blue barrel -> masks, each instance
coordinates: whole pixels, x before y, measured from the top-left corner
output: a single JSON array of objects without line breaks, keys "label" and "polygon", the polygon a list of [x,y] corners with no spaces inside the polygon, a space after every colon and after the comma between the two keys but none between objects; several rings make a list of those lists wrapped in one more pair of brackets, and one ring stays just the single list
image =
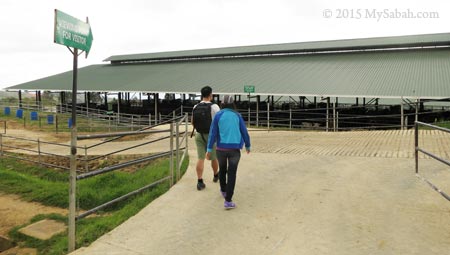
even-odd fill
[{"label": "blue barrel", "polygon": [[72,128],[72,120],[70,117],[68,120],[68,128]]},{"label": "blue barrel", "polygon": [[54,124],[54,115],[47,115],[47,124],[52,124],[50,125]]},{"label": "blue barrel", "polygon": [[5,107],[4,110],[4,115],[10,115],[11,111],[10,107]]},{"label": "blue barrel", "polygon": [[30,115],[30,119],[33,121],[37,121],[38,119],[38,113],[36,112],[31,112]]},{"label": "blue barrel", "polygon": [[23,110],[22,109],[18,109],[16,112],[16,117],[18,118],[22,118],[23,116]]}]

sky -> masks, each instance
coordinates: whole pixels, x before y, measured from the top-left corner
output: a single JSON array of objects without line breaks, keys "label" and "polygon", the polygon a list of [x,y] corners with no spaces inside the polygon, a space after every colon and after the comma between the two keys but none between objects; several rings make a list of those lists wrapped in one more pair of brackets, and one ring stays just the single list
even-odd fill
[{"label": "sky", "polygon": [[79,67],[95,64],[101,64],[108,57],[114,55],[252,45],[328,40],[450,32],[450,3],[435,0],[421,1],[410,1],[382,0],[374,1],[276,0],[153,0],[104,1],[80,0],[75,1],[61,0],[0,0],[0,55],[1,59],[0,78],[0,89],[71,70],[73,63],[73,56],[66,47],[53,42],[55,8],[81,20],[89,19],[94,38],[91,50],[87,59],[83,55],[79,59]]}]

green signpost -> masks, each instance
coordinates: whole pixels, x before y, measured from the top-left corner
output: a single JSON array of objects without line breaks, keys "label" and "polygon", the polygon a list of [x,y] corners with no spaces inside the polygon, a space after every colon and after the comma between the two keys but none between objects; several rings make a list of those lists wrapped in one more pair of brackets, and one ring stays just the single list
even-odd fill
[{"label": "green signpost", "polygon": [[79,20],[65,13],[55,9],[54,41],[55,43],[79,49],[89,53],[92,44],[93,38],[91,29],[89,23]]},{"label": "green signpost", "polygon": [[245,85],[244,88],[244,92],[247,93],[255,93],[255,86],[249,85]]},{"label": "green signpost", "polygon": [[77,93],[77,81],[78,57],[79,55],[78,50],[85,51],[87,56],[90,50],[92,44],[93,38],[90,26],[88,22],[84,22],[73,17],[65,13],[55,9],[54,38],[55,43],[67,46],[67,47],[73,55],[73,77],[72,100],[72,105],[71,109],[72,113],[71,144],[70,149],[70,170],[69,183],[70,181],[69,196],[68,235],[68,249],[69,253],[75,250],[76,243],[75,239],[76,204],[76,179],[77,175],[76,171],[77,141],[76,109]]}]

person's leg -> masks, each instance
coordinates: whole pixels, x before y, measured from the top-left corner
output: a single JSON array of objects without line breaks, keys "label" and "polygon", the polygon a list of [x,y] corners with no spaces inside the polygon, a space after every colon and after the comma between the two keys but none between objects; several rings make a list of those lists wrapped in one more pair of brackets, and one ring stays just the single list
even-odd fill
[{"label": "person's leg", "polygon": [[198,179],[197,188],[198,190],[202,190],[205,186],[205,185],[202,178],[204,169],[204,163],[206,151],[205,148],[206,148],[206,144],[199,133],[196,133],[195,140],[197,149],[198,159],[196,166],[196,170]]},{"label": "person's leg", "polygon": [[213,178],[213,182],[217,182],[219,178],[219,164],[217,158],[217,153],[215,147],[215,145],[212,151],[210,156],[211,162],[211,166],[213,170],[214,177]]},{"label": "person's leg", "polygon": [[211,166],[213,170],[214,175],[218,174],[219,164],[217,159],[213,160],[211,160]]},{"label": "person's leg", "polygon": [[226,152],[222,151],[217,151],[217,157],[219,168],[219,172],[220,188],[221,192],[226,192],[227,182],[226,177],[227,179],[227,157]]},{"label": "person's leg", "polygon": [[198,159],[196,167],[197,176],[199,180],[203,178],[202,177],[204,169],[204,159]]},{"label": "person's leg", "polygon": [[228,178],[226,188],[226,196],[225,200],[229,202],[231,202],[233,197],[236,180],[237,169],[241,154],[239,150],[228,151],[228,174],[227,172]]}]

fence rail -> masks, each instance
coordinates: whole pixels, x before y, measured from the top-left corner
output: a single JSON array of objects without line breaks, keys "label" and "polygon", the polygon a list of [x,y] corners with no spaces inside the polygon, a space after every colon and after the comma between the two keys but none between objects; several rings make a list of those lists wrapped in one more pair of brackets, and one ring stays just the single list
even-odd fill
[{"label": "fence rail", "polygon": [[419,147],[419,126],[424,126],[433,129],[448,133],[450,133],[450,129],[440,127],[421,122],[417,121],[416,121],[414,126],[415,130],[415,168],[416,176],[421,179],[428,184],[436,191],[449,201],[450,201],[450,196],[440,189],[435,185],[425,178],[423,176],[419,175],[419,152],[423,153],[428,156],[448,166],[450,166],[450,161],[444,159],[438,156]]},{"label": "fence rail", "polygon": [[[181,164],[187,154],[188,115],[186,113],[185,116],[171,119],[164,122],[170,124],[170,129],[158,130],[152,130],[146,131],[147,127],[144,130],[116,133],[93,135],[78,136],[78,139],[112,138],[107,141],[110,142],[118,138],[128,136],[147,134],[164,133],[168,133],[168,135],[161,137],[132,146],[99,156],[94,157],[90,159],[86,157],[84,161],[97,160],[103,157],[108,156],[145,145],[164,140],[169,139],[169,150],[151,155],[101,168],[81,174],[76,176],[75,180],[78,181],[127,167],[133,165],[143,163],[155,159],[169,156],[169,175],[158,180],[141,188],[128,193],[89,210],[78,215],[72,214],[76,221],[86,217],[104,208],[142,192],[157,185],[166,181],[170,181],[170,186],[172,186],[176,177],[177,182],[181,177]],[[180,132],[179,128],[182,124],[183,122],[185,127],[185,132]],[[187,142],[185,147],[180,146],[182,142]],[[183,156],[180,158],[180,151],[183,150]],[[180,143],[179,139],[180,135],[183,139]],[[151,127],[162,125],[162,123]],[[99,144],[95,145],[90,147],[99,146]],[[71,203],[75,203],[76,199],[73,202],[71,199]],[[87,154],[87,146],[86,148],[85,154]],[[105,141],[100,144],[105,144]],[[175,162],[175,170],[174,167],[174,160]]]},{"label": "fence rail", "polygon": [[[406,102],[409,108],[398,105],[376,105],[372,104],[360,105],[330,103],[323,107],[324,103],[319,104],[317,108],[310,108],[298,109],[284,106],[280,109],[276,109],[266,102],[262,102],[255,108],[238,109],[248,125],[261,128],[296,129],[332,131],[345,131],[355,129],[393,129],[397,128],[404,129],[414,127],[414,121],[422,121],[430,123],[441,118],[448,119],[450,115],[450,107],[426,105],[418,112],[418,102]],[[178,116],[183,116],[185,112],[192,112],[192,106],[181,106],[166,114],[153,114],[143,115],[114,112],[90,108],[78,104],[76,110],[80,118],[77,124],[77,128],[81,132],[85,131],[112,132],[141,130],[149,126],[165,123]],[[53,112],[55,121],[53,125],[56,132],[63,131],[69,131],[70,116],[65,113],[71,113],[71,105],[64,104],[49,107]],[[24,113],[23,122],[24,126],[38,123],[27,119]],[[41,124],[41,119],[47,116],[38,114],[39,126],[46,128],[51,126]],[[27,109],[33,109],[30,105]]]},{"label": "fence rail", "polygon": [[[39,139],[32,139],[1,134],[0,135],[0,156],[8,157],[30,162],[46,166],[68,170],[69,168],[63,165],[58,165],[49,163],[44,161],[42,157],[47,156],[55,157],[63,160],[62,163],[67,163],[64,165],[68,165],[69,156],[57,154],[42,150],[42,144],[46,144],[64,148],[66,149],[70,147],[69,145],[59,143],[42,141]],[[20,141],[26,143],[24,144],[15,145],[9,143],[12,141]],[[12,149],[16,152],[12,152],[5,149]],[[37,156],[37,160],[29,157]],[[83,147],[76,147],[79,149],[83,149]],[[19,153],[20,151],[26,152],[28,153]]]}]

